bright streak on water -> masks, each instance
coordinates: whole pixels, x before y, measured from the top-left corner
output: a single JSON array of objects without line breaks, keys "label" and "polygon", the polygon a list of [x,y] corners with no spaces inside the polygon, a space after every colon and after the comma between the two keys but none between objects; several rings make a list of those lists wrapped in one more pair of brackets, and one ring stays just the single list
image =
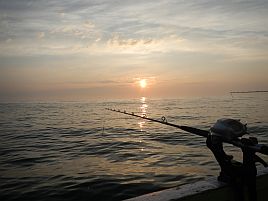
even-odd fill
[{"label": "bright streak on water", "polygon": [[[0,200],[119,200],[166,188],[194,182],[218,174],[219,168],[212,155],[205,145],[205,139],[167,126],[104,110],[107,107],[115,108],[158,119],[165,116],[169,122],[196,127],[202,129],[208,129],[217,119],[225,117],[241,119],[242,122],[247,122],[249,131],[254,136],[258,137],[260,143],[268,143],[268,97],[265,93],[261,95],[249,94],[240,94],[233,97],[220,97],[165,100],[153,100],[144,97],[140,99],[102,102],[74,103],[10,103],[0,104],[0,134],[1,138],[0,153]],[[231,146],[226,146],[227,150],[240,160],[241,156],[239,149]],[[268,157],[262,156],[267,162]]]}]

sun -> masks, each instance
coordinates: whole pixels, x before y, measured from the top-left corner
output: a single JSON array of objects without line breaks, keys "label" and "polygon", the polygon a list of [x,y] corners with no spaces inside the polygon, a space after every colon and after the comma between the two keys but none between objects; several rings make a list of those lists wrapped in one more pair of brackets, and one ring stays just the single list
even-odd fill
[{"label": "sun", "polygon": [[147,80],[145,79],[141,79],[139,82],[140,87],[142,88],[146,88],[147,84]]}]

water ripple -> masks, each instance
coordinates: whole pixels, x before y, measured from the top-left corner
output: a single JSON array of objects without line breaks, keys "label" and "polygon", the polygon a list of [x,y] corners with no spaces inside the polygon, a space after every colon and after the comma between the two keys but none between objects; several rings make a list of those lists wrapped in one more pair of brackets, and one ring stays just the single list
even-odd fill
[{"label": "water ripple", "polygon": [[[65,200],[69,201],[78,200],[121,200],[157,190],[181,185],[194,182],[218,174],[219,168],[215,160],[205,144],[205,139],[179,130],[162,125],[137,119],[119,114],[110,112],[103,109],[108,106],[141,113],[141,103],[139,99],[133,100],[102,102],[75,103],[40,103],[0,104],[0,134],[1,138],[0,155],[0,200]],[[166,100],[145,100],[147,106],[145,111],[148,116],[159,119],[164,115],[171,122],[181,125],[188,125],[207,130],[218,119],[224,117],[238,118],[248,123],[250,135],[258,137],[260,143],[268,143],[267,133],[268,127],[267,97],[256,99],[249,97],[228,98],[209,98]],[[231,146],[226,146],[227,150],[237,158],[240,159],[239,149]],[[266,156],[261,156],[268,161]]]}]

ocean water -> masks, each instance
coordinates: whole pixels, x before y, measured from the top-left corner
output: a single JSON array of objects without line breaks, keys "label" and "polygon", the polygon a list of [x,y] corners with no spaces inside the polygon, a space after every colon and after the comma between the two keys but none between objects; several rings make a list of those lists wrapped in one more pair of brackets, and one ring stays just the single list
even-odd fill
[{"label": "ocean water", "polygon": [[[219,168],[211,153],[206,147],[204,138],[187,133],[178,129],[105,110],[104,108],[109,107],[147,115],[152,118],[159,119],[164,115],[168,122],[185,125],[207,130],[220,118],[226,117],[239,119],[247,124],[250,135],[257,137],[260,143],[268,144],[268,94],[236,94],[232,96],[203,98],[153,99],[143,97],[131,100],[125,100],[77,102],[31,103],[0,103],[0,200],[62,200],[69,201],[88,200],[92,201],[113,200],[120,200],[167,188],[195,182],[218,174]],[[241,160],[241,149],[226,144],[226,151],[233,154],[237,160]],[[264,158],[268,163],[268,156],[258,155]]]}]

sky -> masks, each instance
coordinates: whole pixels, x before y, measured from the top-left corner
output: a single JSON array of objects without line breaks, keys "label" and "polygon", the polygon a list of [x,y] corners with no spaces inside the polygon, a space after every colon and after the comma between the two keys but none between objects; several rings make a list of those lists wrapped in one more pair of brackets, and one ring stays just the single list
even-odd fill
[{"label": "sky", "polygon": [[[16,0],[0,0],[0,101],[41,100],[78,100],[101,99],[135,98],[143,96],[155,98],[171,98],[191,96],[226,95],[231,91],[268,90],[268,0],[262,0],[165,0]],[[146,86],[140,87],[140,80],[146,80]]]}]

